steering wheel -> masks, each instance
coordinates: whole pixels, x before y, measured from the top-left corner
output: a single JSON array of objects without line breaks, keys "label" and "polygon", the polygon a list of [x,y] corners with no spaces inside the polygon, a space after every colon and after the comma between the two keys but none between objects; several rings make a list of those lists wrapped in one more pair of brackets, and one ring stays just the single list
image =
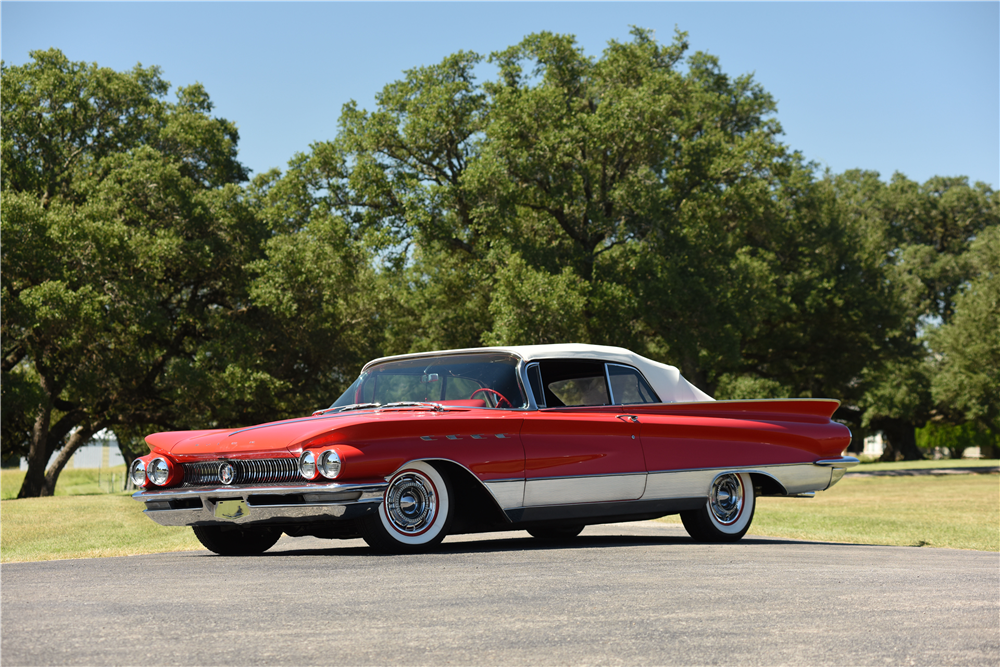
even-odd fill
[{"label": "steering wheel", "polygon": [[500,404],[501,401],[507,404],[509,408],[513,407],[509,400],[505,398],[502,394],[492,389],[483,387],[472,392],[469,398],[471,400],[477,394],[481,392],[489,393],[495,395],[496,399],[496,406],[497,408],[501,407]]}]

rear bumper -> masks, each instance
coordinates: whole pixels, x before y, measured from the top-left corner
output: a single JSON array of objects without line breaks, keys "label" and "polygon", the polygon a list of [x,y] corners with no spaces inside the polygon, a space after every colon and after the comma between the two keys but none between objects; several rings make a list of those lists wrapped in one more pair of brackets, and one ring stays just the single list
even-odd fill
[{"label": "rear bumper", "polygon": [[837,459],[818,460],[814,464],[818,466],[826,466],[831,467],[831,480],[829,486],[832,486],[842,479],[845,473],[847,468],[855,466],[859,464],[860,460],[851,456],[843,456]]},{"label": "rear bumper", "polygon": [[323,484],[269,485],[238,487],[187,488],[138,491],[131,497],[146,504],[145,514],[158,524],[168,526],[187,526],[229,524],[283,524],[318,521],[347,520],[375,512],[382,501],[387,483],[352,484],[330,483]]}]

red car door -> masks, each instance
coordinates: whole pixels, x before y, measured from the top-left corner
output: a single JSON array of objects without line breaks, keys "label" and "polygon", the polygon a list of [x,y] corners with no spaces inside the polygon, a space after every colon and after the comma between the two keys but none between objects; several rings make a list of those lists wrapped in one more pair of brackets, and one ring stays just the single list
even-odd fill
[{"label": "red car door", "polygon": [[525,507],[639,499],[643,495],[645,483],[645,467],[638,425],[623,416],[621,408],[613,406],[579,408],[554,408],[525,413],[521,431],[521,440],[525,453],[525,482],[524,503]]}]

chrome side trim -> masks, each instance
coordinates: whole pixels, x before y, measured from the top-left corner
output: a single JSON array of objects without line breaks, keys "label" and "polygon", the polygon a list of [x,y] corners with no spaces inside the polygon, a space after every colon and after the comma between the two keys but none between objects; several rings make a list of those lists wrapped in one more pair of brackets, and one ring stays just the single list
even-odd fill
[{"label": "chrome side trim", "polygon": [[677,472],[655,473],[648,475],[645,491],[641,500],[682,498],[696,496],[706,496],[713,480],[720,470],[695,470]]},{"label": "chrome side trim", "polygon": [[838,459],[819,460],[813,463],[818,466],[828,466],[832,467],[831,479],[827,488],[831,487],[842,479],[848,467],[857,466],[860,462],[858,458],[851,456],[844,456]]},{"label": "chrome side trim", "polygon": [[694,470],[657,472],[649,474],[643,499],[663,499],[689,497],[695,495],[707,495],[709,487],[716,475],[722,472],[734,472],[762,474],[773,478],[783,487],[787,495],[795,495],[828,489],[831,483],[833,469],[808,463],[751,467],[747,466]]},{"label": "chrome side trim", "polygon": [[[530,383],[529,370],[532,366],[538,367],[538,362],[533,362],[526,364],[522,358],[518,364],[518,376],[525,390],[525,393],[528,399],[528,410],[536,411],[540,407],[544,407],[544,395],[541,402],[535,397]],[[539,378],[541,377],[539,370]]]},{"label": "chrome side trim", "polygon": [[[714,468],[696,468],[674,469],[666,469],[650,471],[650,474],[685,472],[696,472],[704,470],[720,470],[729,468],[716,467]],[[763,466],[753,466],[754,470],[763,469],[768,469],[768,470],[785,467],[809,465],[815,465],[814,463],[808,462],[799,462],[797,463],[767,464]],[[731,470],[736,470],[741,469],[738,465]],[[742,467],[749,469],[749,466]]]},{"label": "chrome side trim", "polygon": [[505,510],[522,507],[525,490],[525,479],[515,480],[491,481],[483,482],[486,489],[490,492],[501,509]]},{"label": "chrome side trim", "polygon": [[646,486],[646,473],[632,473],[616,475],[599,475],[580,477],[565,477],[534,479],[525,480],[524,507],[627,500],[636,500],[642,497]]},{"label": "chrome side trim", "polygon": [[822,466],[833,466],[843,468],[853,467],[857,465],[861,462],[858,458],[850,456],[845,456],[838,459],[819,460],[814,462],[815,465]]},{"label": "chrome side trim", "polygon": [[616,405],[615,398],[614,399],[612,384],[610,378],[609,363],[606,362],[602,365],[604,366],[605,378],[607,385],[608,392],[609,398],[609,405]]}]

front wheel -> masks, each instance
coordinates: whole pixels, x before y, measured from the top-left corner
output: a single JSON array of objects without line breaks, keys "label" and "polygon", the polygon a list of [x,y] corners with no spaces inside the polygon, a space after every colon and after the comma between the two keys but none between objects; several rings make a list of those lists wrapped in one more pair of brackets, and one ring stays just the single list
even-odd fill
[{"label": "front wheel", "polygon": [[755,511],[755,496],[751,476],[747,473],[725,473],[717,476],[713,481],[709,491],[709,497],[704,507],[680,513],[683,524],[689,535],[697,541],[708,542],[728,542],[740,540],[748,530]]},{"label": "front wheel", "polygon": [[369,546],[378,551],[388,553],[420,553],[440,543],[446,535],[451,516],[451,490],[446,478],[431,465],[425,462],[415,462],[406,465],[394,474],[389,483],[377,513],[363,517],[359,526],[362,537]]},{"label": "front wheel", "polygon": [[214,526],[194,526],[193,531],[198,540],[208,549],[217,554],[225,556],[245,556],[261,554],[275,544],[283,533],[280,529],[261,527],[254,528],[249,527]]}]

